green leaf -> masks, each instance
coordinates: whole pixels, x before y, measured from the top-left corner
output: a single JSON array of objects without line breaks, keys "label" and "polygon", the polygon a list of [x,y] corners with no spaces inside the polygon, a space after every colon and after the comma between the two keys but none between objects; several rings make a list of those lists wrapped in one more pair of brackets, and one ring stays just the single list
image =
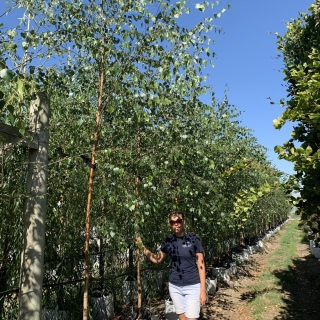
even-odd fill
[{"label": "green leaf", "polygon": [[16,119],[14,115],[11,113],[7,116],[7,118],[11,125],[14,125]]},{"label": "green leaf", "polygon": [[110,106],[111,107],[107,107],[109,108],[107,109],[109,113],[113,113],[115,109],[114,107]]},{"label": "green leaf", "polygon": [[195,8],[201,11],[204,11],[205,10],[205,6],[199,3],[198,2],[195,6]]},{"label": "green leaf", "polygon": [[305,149],[306,153],[305,151],[306,155],[310,155],[313,151],[313,149],[309,146]]},{"label": "green leaf", "polygon": [[9,83],[13,78],[15,74],[10,70],[5,68],[5,69],[0,70],[0,77],[7,83]]},{"label": "green leaf", "polygon": [[25,89],[24,84],[20,78],[17,82],[17,90],[18,92],[20,97],[23,98],[23,93],[24,95]]},{"label": "green leaf", "polygon": [[280,129],[281,128],[281,124],[276,118],[275,120],[274,118],[273,123],[275,129]]},{"label": "green leaf", "polygon": [[0,61],[0,71],[6,68],[6,66],[4,62]]},{"label": "green leaf", "polygon": [[20,128],[22,129],[19,129],[19,133],[22,135],[26,134],[25,133],[25,129],[24,128]]},{"label": "green leaf", "polygon": [[118,174],[120,170],[118,167],[115,167],[113,170],[114,172]]}]

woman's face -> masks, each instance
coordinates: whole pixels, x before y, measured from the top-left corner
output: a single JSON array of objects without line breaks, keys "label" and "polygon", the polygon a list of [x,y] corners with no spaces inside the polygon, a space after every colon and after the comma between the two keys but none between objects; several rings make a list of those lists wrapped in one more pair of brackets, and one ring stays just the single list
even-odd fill
[{"label": "woman's face", "polygon": [[170,221],[169,221],[172,231],[175,233],[183,232],[184,230],[185,220],[183,219],[181,215],[173,215],[170,217]]}]

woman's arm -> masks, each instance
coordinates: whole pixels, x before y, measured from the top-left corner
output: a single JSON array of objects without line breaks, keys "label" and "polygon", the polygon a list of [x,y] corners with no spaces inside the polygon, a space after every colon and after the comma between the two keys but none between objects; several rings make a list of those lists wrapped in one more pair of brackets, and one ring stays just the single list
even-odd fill
[{"label": "woman's arm", "polygon": [[156,264],[158,264],[162,262],[167,255],[167,254],[161,251],[160,251],[156,254],[153,253],[145,247],[142,243],[142,241],[140,237],[137,237],[136,240],[137,245],[144,250],[143,251],[143,252],[150,261]]},{"label": "woman's arm", "polygon": [[204,258],[203,253],[198,253],[196,254],[197,260],[197,265],[199,273],[200,281],[200,304],[201,306],[205,304],[206,302],[207,297],[206,292],[206,275]]},{"label": "woman's arm", "polygon": [[150,261],[156,264],[158,264],[162,262],[167,255],[167,254],[161,251],[155,254],[153,253],[144,246],[143,247],[143,252]]}]

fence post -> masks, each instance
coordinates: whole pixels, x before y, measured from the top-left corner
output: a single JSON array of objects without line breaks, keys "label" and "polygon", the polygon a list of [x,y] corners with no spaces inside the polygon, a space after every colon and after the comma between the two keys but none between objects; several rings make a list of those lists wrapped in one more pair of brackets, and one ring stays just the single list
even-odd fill
[{"label": "fence post", "polygon": [[48,153],[49,133],[48,129],[50,108],[48,96],[44,93],[38,93],[36,100],[33,100],[30,106],[30,130],[38,140],[38,149],[29,149],[29,159],[27,179],[27,191],[26,208],[24,218],[23,243],[21,258],[19,304],[19,320],[41,320],[41,315],[42,295],[44,251],[45,239],[45,225],[47,190],[48,164]]}]

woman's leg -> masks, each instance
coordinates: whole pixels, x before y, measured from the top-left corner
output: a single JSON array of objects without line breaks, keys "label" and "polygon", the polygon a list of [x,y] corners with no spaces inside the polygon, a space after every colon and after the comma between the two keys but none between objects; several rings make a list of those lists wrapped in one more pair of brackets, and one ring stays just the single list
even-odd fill
[{"label": "woman's leg", "polygon": [[183,287],[174,285],[174,284],[169,283],[169,290],[170,296],[174,306],[176,314],[179,316],[179,320],[185,320],[187,319],[185,315],[185,298],[183,292],[182,293]]},{"label": "woman's leg", "polygon": [[179,314],[179,316],[178,314],[179,320],[198,320],[195,318],[187,318],[184,313],[183,314]]},{"label": "woman's leg", "polygon": [[179,319],[180,320],[197,320],[197,318],[188,318],[184,315],[186,314],[180,314],[178,315]]},{"label": "woman's leg", "polygon": [[193,285],[189,286],[180,287],[169,283],[169,291],[176,313],[178,314],[179,320],[196,320],[199,318],[200,308],[200,284]]},{"label": "woman's leg", "polygon": [[200,283],[195,285],[185,286],[183,291],[185,299],[185,314],[186,320],[195,320],[199,318],[200,314]]}]

